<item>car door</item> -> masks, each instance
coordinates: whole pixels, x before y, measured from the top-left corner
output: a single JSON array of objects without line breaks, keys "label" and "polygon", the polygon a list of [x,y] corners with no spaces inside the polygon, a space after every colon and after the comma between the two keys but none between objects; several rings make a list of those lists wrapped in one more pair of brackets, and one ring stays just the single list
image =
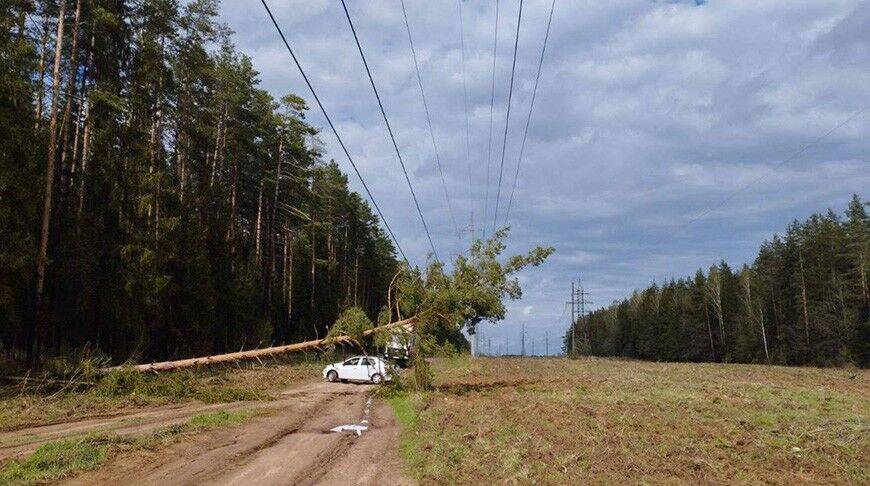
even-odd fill
[{"label": "car door", "polygon": [[370,380],[371,376],[377,372],[376,361],[374,358],[367,357],[360,360],[360,364],[359,368],[362,375],[361,380]]},{"label": "car door", "polygon": [[339,379],[357,379],[358,369],[358,364],[361,358],[350,358],[342,363],[338,368]]}]

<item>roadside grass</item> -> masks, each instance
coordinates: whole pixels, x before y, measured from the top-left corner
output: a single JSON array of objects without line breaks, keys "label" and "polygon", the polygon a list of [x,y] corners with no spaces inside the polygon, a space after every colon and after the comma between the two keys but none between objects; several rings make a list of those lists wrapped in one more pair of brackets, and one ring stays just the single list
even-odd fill
[{"label": "roadside grass", "polygon": [[402,439],[399,445],[399,454],[405,461],[409,465],[415,470],[424,467],[425,463],[422,444],[419,439],[421,438],[417,428],[419,415],[417,410],[421,407],[421,403],[413,403],[413,401],[420,402],[422,394],[413,394],[406,391],[383,388],[382,396],[392,408],[402,429]]},{"label": "roadside grass", "polygon": [[0,485],[25,485],[40,484],[62,478],[79,472],[96,469],[113,455],[143,449],[152,449],[169,443],[188,433],[199,432],[210,429],[240,425],[251,417],[267,412],[260,410],[231,411],[221,410],[216,412],[203,413],[191,417],[186,423],[158,429],[150,433],[136,436],[123,436],[100,434],[93,434],[51,442],[43,445],[24,459],[11,461],[0,469]]},{"label": "roadside grass", "polygon": [[243,422],[252,415],[252,412],[247,410],[237,411],[231,411],[221,410],[221,411],[210,413],[204,413],[193,416],[188,422],[188,426],[193,429],[204,429],[241,424]]},{"label": "roadside grass", "polygon": [[116,371],[100,378],[88,386],[51,389],[11,386],[0,389],[0,431],[14,430],[29,426],[44,425],[90,417],[111,415],[137,408],[187,402],[218,403],[272,399],[276,393],[292,385],[319,378],[319,365],[315,362],[261,366],[256,363],[216,369],[182,370],[157,374],[144,374],[129,370]]},{"label": "roadside grass", "polygon": [[0,472],[0,484],[17,485],[35,484],[62,477],[74,471],[90,470],[95,468],[105,461],[108,453],[108,444],[87,438],[79,438],[54,442],[43,445],[27,458],[21,461],[14,461],[4,467]]},{"label": "roadside grass", "polygon": [[422,484],[470,484],[484,477],[495,483],[581,484],[586,483],[745,483],[836,483],[869,484],[870,470],[870,372],[852,369],[823,369],[746,365],[650,363],[599,359],[595,360],[462,358],[436,360],[436,390],[426,393],[402,393],[388,398],[403,426],[401,451]]}]

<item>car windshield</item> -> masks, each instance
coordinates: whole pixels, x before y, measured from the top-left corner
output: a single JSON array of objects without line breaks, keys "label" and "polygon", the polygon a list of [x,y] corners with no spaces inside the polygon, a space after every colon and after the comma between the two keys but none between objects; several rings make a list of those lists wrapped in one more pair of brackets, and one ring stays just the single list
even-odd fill
[{"label": "car windshield", "polygon": [[352,358],[347,360],[342,364],[345,366],[353,366],[357,364],[359,360],[359,358]]}]

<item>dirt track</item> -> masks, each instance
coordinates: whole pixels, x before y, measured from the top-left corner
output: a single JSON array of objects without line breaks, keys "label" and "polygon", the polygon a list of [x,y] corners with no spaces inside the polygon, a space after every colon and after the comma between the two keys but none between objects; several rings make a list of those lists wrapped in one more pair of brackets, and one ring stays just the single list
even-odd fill
[{"label": "dirt track", "polygon": [[[108,430],[122,434],[135,434],[186,421],[189,417],[204,410],[251,408],[268,408],[265,412],[238,426],[218,428],[183,437],[167,446],[152,450],[139,450],[119,455],[97,470],[66,479],[65,484],[245,484],[258,485],[299,484],[411,484],[403,472],[403,464],[397,453],[398,427],[390,406],[371,398],[373,387],[369,385],[315,383],[288,390],[279,400],[252,404],[239,403],[226,405],[172,407],[131,415],[56,425],[17,431],[19,444],[7,448],[9,437],[0,436],[0,455],[18,455],[34,448],[48,437],[55,438],[91,430]],[[370,427],[359,436],[352,432],[330,432],[333,427],[362,423]]]}]

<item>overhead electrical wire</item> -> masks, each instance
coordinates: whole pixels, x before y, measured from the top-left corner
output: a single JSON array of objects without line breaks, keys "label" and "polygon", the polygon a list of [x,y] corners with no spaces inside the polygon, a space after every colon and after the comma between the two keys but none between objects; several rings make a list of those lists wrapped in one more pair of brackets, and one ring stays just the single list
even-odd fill
[{"label": "overhead electrical wire", "polygon": [[404,0],[400,0],[404,21],[406,28],[410,47],[415,67],[419,87],[426,117],[429,132],[433,147],[436,165],[438,169],[450,217],[457,235],[461,235],[454,214],[443,170],[441,164],[429,110],[415,48],[405,5]]},{"label": "overhead electrical wire", "polygon": [[[783,165],[791,162],[803,154],[811,147],[817,144],[828,137],[836,131],[849,123],[863,113],[870,110],[870,104],[853,112],[837,124],[815,139],[805,144],[789,157],[774,164],[773,167],[777,168]],[[670,236],[708,215],[714,210],[723,206],[732,200],[737,195],[751,185],[756,184],[767,177],[770,173],[765,173],[742,185],[728,195],[718,203],[710,206],[704,209],[697,215],[673,231],[669,233]]]},{"label": "overhead electrical wire", "polygon": [[438,260],[438,255],[427,224],[402,157],[378,91],[364,53],[352,20],[347,7],[345,0],[341,0],[342,5],[356,44],[376,98],[391,140],[409,189],[421,221],[435,259]]},{"label": "overhead electrical wire", "polygon": [[[488,215],[488,205],[491,165],[493,119],[495,90],[496,68],[498,39],[499,13],[499,0],[496,0],[493,52],[491,91],[491,100],[489,122],[489,133],[487,155],[487,159],[484,202],[483,219],[485,222]],[[486,225],[484,224],[483,232],[484,238],[486,235]]]},{"label": "overhead electrical wire", "polygon": [[473,205],[469,203],[473,198],[473,177],[471,164],[469,159],[470,151],[470,136],[468,104],[468,96],[465,67],[466,62],[465,57],[464,28],[464,24],[462,10],[462,0],[457,0],[459,19],[460,45],[461,59],[461,71],[463,90],[463,101],[465,116],[465,152],[464,156],[467,172],[469,211],[469,221],[472,226],[470,227],[471,235],[470,239],[474,240],[473,227]]},{"label": "overhead electrical wire", "polygon": [[332,131],[349,161],[380,218],[400,253],[405,261],[410,262],[399,243],[360,172],[318,96],[314,88],[292,49],[270,9],[266,0],[261,0],[262,3],[297,68],[300,72],[306,84],[319,107]]},{"label": "overhead electrical wire", "polygon": [[510,195],[505,217],[505,226],[509,225],[509,219],[515,192],[517,187],[520,169],[523,159],[524,151],[532,114],[536,98],[536,94],[542,69],[546,49],[554,12],[555,0],[552,0],[550,9],[549,16],[536,75],[527,119],[525,126],[515,173],[513,186]]},{"label": "overhead electrical wire", "polygon": [[509,125],[512,95],[515,73],[516,60],[517,56],[518,42],[522,16],[523,0],[519,1],[519,9],[514,48],[507,104],[505,125],[503,139],[503,144],[501,156],[498,182],[493,223],[493,231],[497,230],[497,223],[501,184],[502,182],[507,137]]}]

